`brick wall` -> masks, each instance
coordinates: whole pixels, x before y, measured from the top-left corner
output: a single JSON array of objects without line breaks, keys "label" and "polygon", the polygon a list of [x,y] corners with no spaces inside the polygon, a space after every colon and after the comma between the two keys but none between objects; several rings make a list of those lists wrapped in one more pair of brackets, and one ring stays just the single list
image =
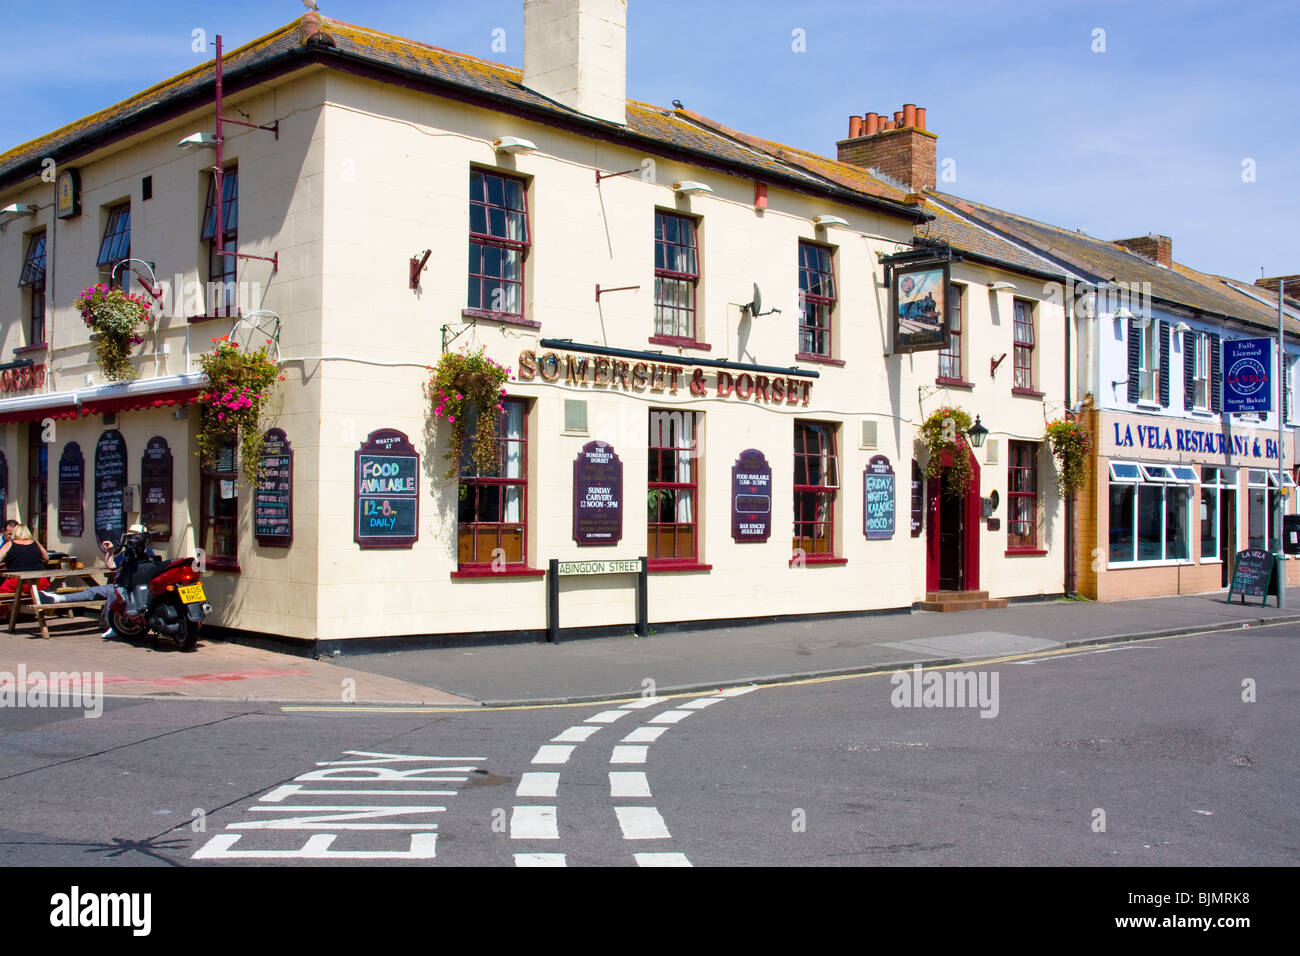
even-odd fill
[{"label": "brick wall", "polygon": [[937,136],[930,132],[912,127],[877,132],[873,134],[837,142],[838,160],[865,168],[875,168],[885,175],[903,184],[913,191],[936,187],[936,160]]},{"label": "brick wall", "polygon": [[1117,240],[1117,244],[1124,246],[1137,254],[1167,267],[1171,265],[1172,259],[1172,242],[1169,237],[1152,234],[1147,236],[1128,239]]}]

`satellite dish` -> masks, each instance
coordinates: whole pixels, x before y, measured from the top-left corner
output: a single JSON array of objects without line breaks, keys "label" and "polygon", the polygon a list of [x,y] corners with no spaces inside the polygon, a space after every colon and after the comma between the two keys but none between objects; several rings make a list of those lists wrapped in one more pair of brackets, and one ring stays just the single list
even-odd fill
[{"label": "satellite dish", "polygon": [[768,314],[776,313],[780,313],[780,309],[774,308],[766,312],[762,312],[762,302],[761,291],[757,283],[754,282],[752,302],[742,307],[753,317],[756,317]]}]

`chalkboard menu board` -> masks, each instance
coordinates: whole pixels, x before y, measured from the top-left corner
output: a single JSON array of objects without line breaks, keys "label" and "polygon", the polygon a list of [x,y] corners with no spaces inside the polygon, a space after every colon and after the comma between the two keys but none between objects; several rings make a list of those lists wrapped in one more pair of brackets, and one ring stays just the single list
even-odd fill
[{"label": "chalkboard menu board", "polygon": [[141,522],[148,527],[152,541],[168,541],[171,535],[173,507],[173,459],[167,442],[161,435],[149,439],[142,461],[141,472],[141,489],[142,503]]},{"label": "chalkboard menu board", "polygon": [[254,496],[254,532],[258,543],[265,546],[288,547],[292,540],[293,518],[292,490],[293,480],[293,452],[286,434],[282,429],[272,428],[265,433],[262,460],[264,468],[264,477]]},{"label": "chalkboard menu board", "polygon": [[895,526],[896,498],[895,475],[887,456],[872,456],[864,470],[864,534],[868,540],[885,540],[893,537]]},{"label": "chalkboard menu board", "polygon": [[8,487],[8,472],[7,459],[3,452],[0,452],[0,520],[7,519]]},{"label": "chalkboard menu board", "polygon": [[77,442],[71,442],[65,448],[59,461],[58,486],[58,520],[59,532],[62,537],[81,537],[84,532],[84,457]]},{"label": "chalkboard menu board", "polygon": [[124,496],[127,482],[127,463],[125,443],[121,434],[116,429],[103,432],[96,444],[94,493],[95,499],[95,531],[98,541],[120,542],[126,527],[126,520]]},{"label": "chalkboard menu board", "polygon": [[923,529],[924,513],[924,478],[921,469],[914,459],[911,464],[911,512],[910,531],[911,537],[919,537]]},{"label": "chalkboard menu board", "polygon": [[381,549],[410,548],[418,538],[419,501],[419,456],[406,435],[396,429],[380,429],[371,433],[356,454],[355,487],[355,539],[361,549]]},{"label": "chalkboard menu board", "polygon": [[1261,606],[1266,605],[1269,595],[1276,597],[1280,606],[1279,579],[1275,556],[1271,553],[1257,548],[1236,552],[1232,578],[1227,599],[1229,603],[1234,593],[1240,595],[1244,605],[1246,596],[1262,597]]},{"label": "chalkboard menu board", "polygon": [[767,542],[771,532],[771,513],[772,473],[770,465],[762,452],[756,449],[743,450],[732,467],[732,536],[737,543],[750,542]]},{"label": "chalkboard menu board", "polygon": [[579,546],[605,546],[617,544],[622,535],[623,467],[612,446],[598,440],[585,444],[574,462],[574,488],[573,537]]}]

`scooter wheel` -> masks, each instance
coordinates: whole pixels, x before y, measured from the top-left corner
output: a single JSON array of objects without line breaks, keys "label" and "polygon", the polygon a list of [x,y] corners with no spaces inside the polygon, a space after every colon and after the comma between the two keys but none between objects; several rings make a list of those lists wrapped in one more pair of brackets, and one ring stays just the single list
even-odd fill
[{"label": "scooter wheel", "polygon": [[148,631],[147,625],[135,626],[130,625],[126,616],[119,612],[110,612],[110,625],[117,635],[127,639],[135,639],[144,636]]},{"label": "scooter wheel", "polygon": [[191,620],[186,620],[182,629],[175,638],[176,643],[179,649],[183,651],[193,650],[196,645],[199,633],[199,623]]}]

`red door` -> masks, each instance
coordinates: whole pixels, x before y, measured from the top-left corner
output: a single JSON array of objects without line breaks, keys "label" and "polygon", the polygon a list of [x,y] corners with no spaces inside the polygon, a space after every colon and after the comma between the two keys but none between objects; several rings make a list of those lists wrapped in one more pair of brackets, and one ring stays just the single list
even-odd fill
[{"label": "red door", "polygon": [[981,519],[980,470],[973,454],[968,450],[972,473],[972,480],[965,496],[960,499],[941,493],[942,477],[926,479],[927,509],[927,560],[926,591],[933,592],[944,590],[979,590],[979,531]]}]

